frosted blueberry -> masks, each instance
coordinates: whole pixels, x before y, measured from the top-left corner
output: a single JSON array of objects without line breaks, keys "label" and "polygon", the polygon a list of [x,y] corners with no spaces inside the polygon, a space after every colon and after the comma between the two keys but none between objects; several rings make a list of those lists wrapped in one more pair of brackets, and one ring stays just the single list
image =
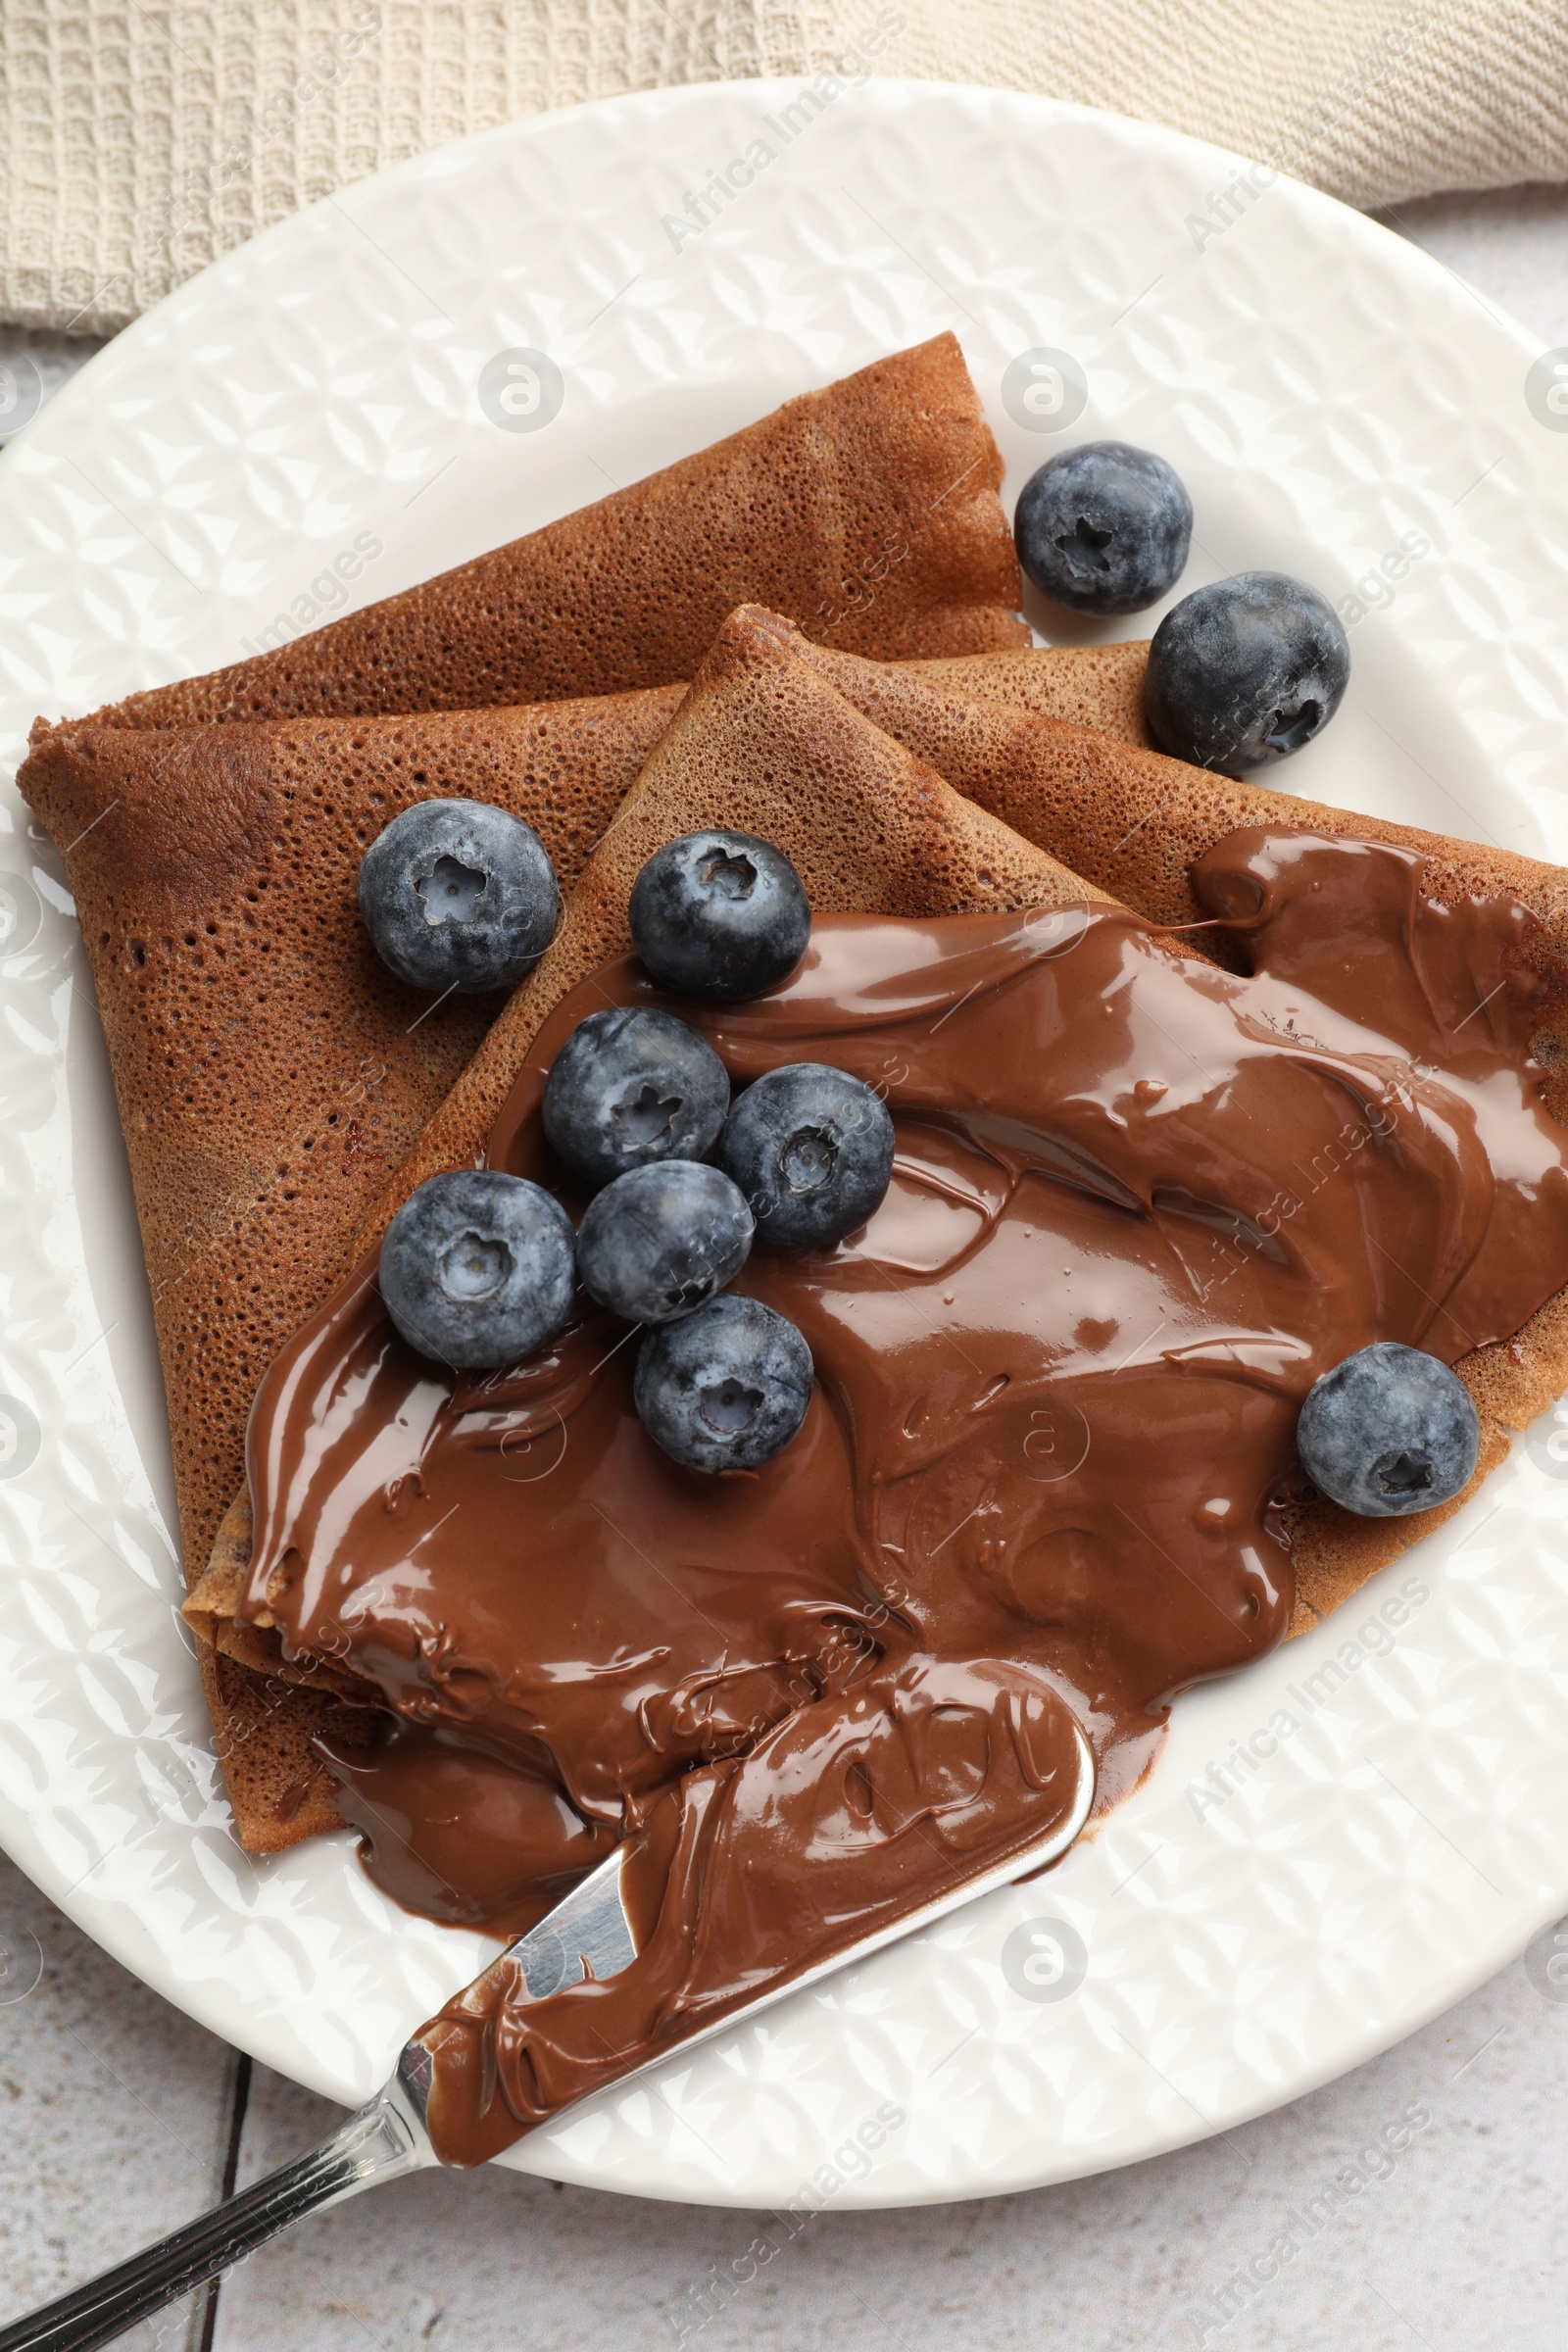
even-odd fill
[{"label": "frosted blueberry", "polygon": [[883,1102],[859,1080],[831,1066],[808,1062],[786,1065],[759,1079],[737,1099],[720,1138],[717,1161],[748,1198],[760,1240],[790,1250],[826,1247],[865,1223],[883,1200],[890,1182],[894,1150],[894,1124]]},{"label": "frosted blueberry", "polygon": [[558,907],[558,882],[549,857],[534,831],[519,818],[493,805],[459,799],[430,799],[408,807],[383,829],[362,858],[357,889],[361,912],[377,953],[400,979],[426,992],[475,993],[514,986],[540,956],[553,935]]},{"label": "frosted blueberry", "polygon": [[1107,440],[1085,444],[1053,457],[1029,478],[1018,498],[1014,521],[1015,546],[1022,569],[1044,595],[1074,610],[1105,615],[1140,611],[1158,601],[1176,581],[1187,562],[1193,522],[1192,502],[1176,470],[1160,456],[1122,442]]},{"label": "frosted blueberry", "polygon": [[575,1290],[572,1227],[561,1204],[539,1185],[498,1171],[470,1169],[438,1174],[421,1185],[392,1219],[382,1243],[378,1276],[380,1296],[399,1334],[420,1353],[462,1369],[488,1369],[514,1362],[550,1341],[567,1320]]},{"label": "frosted blueberry", "polygon": [[722,1125],[729,1103],[730,1086],[722,1061],[704,1038],[673,1015],[650,1006],[613,1008],[590,1014],[578,1025],[554,1059],[542,1098],[541,1118],[548,1141],[564,1160],[590,1183],[603,1186],[633,1168],[671,1158],[699,1159],[710,1151]]},{"label": "frosted blueberry", "polygon": [[735,1000],[755,995],[784,978],[803,956],[810,934],[810,907],[796,869],[783,852],[751,835],[719,829],[688,834],[662,847],[640,869],[629,899],[629,922],[635,948],[650,972],[665,987],[706,998]]},{"label": "frosted blueberry", "polygon": [[753,1242],[753,1218],[742,1194],[718,1169],[689,1160],[670,1159],[628,1171],[597,1194],[584,1214],[577,1236],[577,1268],[584,1286],[599,1302],[632,1322],[659,1325],[691,1313],[725,1286],[744,1265]]},{"label": "frosted blueberry", "polygon": [[773,1457],[799,1433],[808,1407],[813,1378],[812,1359],[803,1335],[788,1319],[755,1298],[730,1293],[647,1337],[640,1348],[633,1387],[638,1414],[651,1437],[679,1463],[708,1472],[755,1469]]},{"label": "frosted blueberry", "polygon": [[1306,746],[1328,723],[1344,696],[1351,668],[1348,642],[1336,611],[1317,590],[1285,574],[1253,570],[1194,591],[1164,615],[1151,644],[1145,686],[1145,710],[1153,737],[1167,753],[1198,765],[1237,773],[1272,764]]},{"label": "frosted blueberry", "polygon": [[1307,1473],[1321,1491],[1359,1516],[1403,1516],[1448,1500],[1461,1492],[1474,1472],[1480,1448],[1477,1410],[1463,1382],[1437,1357],[1396,1343],[1380,1342],[1355,1350],[1316,1381],[1305,1399],[1298,1421],[1298,1448]]}]

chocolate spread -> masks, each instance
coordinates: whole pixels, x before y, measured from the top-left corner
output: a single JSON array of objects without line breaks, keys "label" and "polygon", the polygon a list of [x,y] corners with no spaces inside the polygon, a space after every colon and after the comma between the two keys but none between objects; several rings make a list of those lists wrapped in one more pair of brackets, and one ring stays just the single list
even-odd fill
[{"label": "chocolate spread", "polygon": [[379,1687],[399,1728],[368,1761],[336,1758],[343,1813],[364,1831],[371,1875],[413,1908],[515,1934],[624,1838],[638,1959],[618,1976],[534,2001],[504,1959],[425,2031],[436,2061],[430,2122],[443,2156],[474,2162],[580,2096],[1046,1833],[1079,1793],[1081,1725],[1107,1803],[1149,1768],[1174,1691],[1264,1653],[1286,1631],[1294,1586],[1280,1516],[1300,1401],[1321,1372],[1372,1340],[1398,1339],[1449,1360],[1515,1330],[1568,1279],[1568,1135],[1543,1107],[1521,946],[1535,919],[1507,899],[1435,903],[1411,852],[1281,830],[1237,832],[1200,861],[1195,886],[1244,975],[1210,964],[1132,913],[1102,906],[922,920],[822,917],[793,978],[754,1003],[722,1007],[661,996],[631,957],[604,968],[553,1013],[489,1140],[488,1161],[577,1198],[541,1137],[543,1075],[576,1022],[604,1004],[662,1003],[709,1036],[738,1087],[787,1061],[830,1061],[884,1093],[898,1135],[893,1188],[868,1226],[830,1251],[789,1256],[759,1244],[737,1284],[789,1315],[810,1345],[817,1384],[801,1436],[760,1472],[713,1478],[676,1466],[644,1435],[631,1404],[636,1333],[588,1305],[546,1353],[494,1376],[454,1376],[397,1339],[364,1265],[297,1335],[260,1391],[249,1437],[257,1536],[243,1613],[280,1628],[289,1651],[335,1656]]}]

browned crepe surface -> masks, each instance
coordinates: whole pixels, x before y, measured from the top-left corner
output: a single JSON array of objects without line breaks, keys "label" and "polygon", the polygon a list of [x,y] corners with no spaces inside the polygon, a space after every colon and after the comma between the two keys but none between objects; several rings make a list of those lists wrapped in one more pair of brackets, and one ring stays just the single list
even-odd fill
[{"label": "browned crepe surface", "polygon": [[1033,708],[1006,707],[993,689],[964,688],[935,665],[889,667],[813,645],[773,616],[749,608],[746,617],[754,627],[776,627],[791,646],[883,730],[934,766],[958,790],[1128,906],[1161,923],[1193,923],[1201,913],[1191,888],[1191,867],[1206,849],[1239,826],[1280,822],[1334,836],[1400,843],[1428,857],[1435,894],[1509,892],[1531,907],[1543,921],[1542,969],[1555,971],[1568,959],[1568,871],[1518,855],[1366,816],[1201,769],[1131,743],[1115,743],[1036,701]]},{"label": "browned crepe surface", "polygon": [[[1120,896],[1161,919],[1191,919],[1193,909],[1187,884],[1187,860],[1239,824],[1270,820],[1312,824],[1325,831],[1403,840],[1430,853],[1454,887],[1510,890],[1541,911],[1548,924],[1547,958],[1555,968],[1568,880],[1554,869],[1400,829],[1207,775],[1097,737],[946,690],[953,674],[966,682],[985,670],[989,697],[1011,657],[944,674],[938,665],[923,676],[815,656],[771,615],[752,613],[727,633],[750,648],[741,669],[773,663],[787,671],[801,694],[796,665],[803,661],[876,714],[876,720],[972,794],[989,797],[1019,830],[1029,830],[1058,855],[1069,838],[1102,891],[1113,871]],[[318,1689],[291,1691],[285,1684],[242,1675],[232,1657],[246,1657],[264,1669],[272,1657],[267,1637],[233,1625],[220,1616],[208,1620],[230,1654],[222,1667],[231,1689],[214,1696],[221,1742],[226,1722],[232,1739],[225,1766],[246,1841],[259,1850],[282,1844],[337,1822],[310,1754],[308,1740],[331,1702],[331,1690],[354,1685],[328,1662],[304,1674]],[[1568,1319],[1559,1300],[1544,1310],[1510,1347],[1473,1358],[1462,1368],[1482,1401],[1489,1436],[1483,1469],[1499,1457],[1502,1426],[1519,1426],[1568,1384]],[[1302,1513],[1298,1560],[1303,1597],[1302,1622],[1339,1600],[1441,1513],[1412,1522],[1368,1526],[1319,1503]],[[410,742],[428,743],[427,729],[446,727],[449,757],[469,758],[470,737],[482,745],[486,728],[511,722],[572,729],[567,712],[479,713],[468,719],[408,721],[413,734],[384,746],[389,767],[407,778],[400,788],[409,800],[432,791],[467,791],[519,808],[551,837],[532,807],[477,780],[479,769],[458,765],[440,771],[422,757],[411,762]],[[344,1199],[326,1249],[318,1219],[305,1217],[281,1238],[314,1272],[314,1288],[301,1312],[317,1302],[341,1265],[356,1218],[377,1187],[374,1173],[388,1162],[362,1162],[353,1188],[357,1210]],[[222,1033],[249,976],[243,969],[219,970],[216,957],[203,988],[190,992],[191,971],[170,971],[169,990],[210,1009],[202,1050],[220,1056],[230,1050]],[[358,855],[351,826],[339,854],[336,898],[323,897],[315,929],[303,923],[297,937],[306,959],[341,954],[334,925],[357,931],[352,908],[352,877]],[[248,1518],[242,1494],[219,1547],[205,1598],[220,1612],[231,1606],[248,1537]],[[322,789],[321,747],[337,753],[355,730],[299,726],[276,730],[300,757],[309,738],[318,757],[301,770],[295,784],[302,801]],[[97,872],[98,886],[112,896],[135,865],[142,834],[129,820],[122,839],[112,835]],[[57,782],[56,829],[100,814],[115,797],[102,773],[82,801]],[[780,837],[776,810],[766,806],[737,814],[733,796],[720,810],[692,799],[684,822],[741,822]],[[209,733],[187,739],[204,745],[202,760],[183,769],[195,798],[173,795],[187,813],[207,796],[215,737]],[[603,932],[614,942],[597,948],[590,933],[581,934],[587,967],[624,943],[623,916]],[[563,798],[575,809],[586,792],[609,793],[607,776],[597,768],[598,783],[577,777]],[[112,957],[97,966],[101,996],[112,997],[127,984]],[[1140,673],[1144,648],[1102,649],[1119,663],[1121,687],[1135,662]],[[1021,685],[1041,680],[1056,657],[1025,656]],[[335,773],[381,791],[379,776],[339,760]],[[672,695],[645,718],[650,741],[662,735]],[[809,877],[816,837],[808,826],[808,838],[794,854]],[[226,1490],[217,1481],[204,1492],[203,1506],[214,1512]],[[1544,1039],[1547,1055],[1562,1059],[1555,1018]],[[99,944],[79,886],[85,931],[97,961]],[[606,729],[629,716],[617,701],[607,705]],[[235,1449],[250,1388],[237,1401],[232,1442]],[[396,724],[386,721],[360,731],[368,745]],[[223,730],[230,743],[243,734],[263,740],[269,729]],[[55,739],[49,758],[73,764],[63,741]],[[205,952],[199,930],[194,948],[183,952],[193,964]],[[395,808],[371,800],[377,825]],[[625,884],[642,860],[627,850]],[[249,1238],[274,1239],[263,1223],[249,1228]],[[556,793],[558,821],[569,822],[570,811]],[[1164,830],[1167,820],[1181,848],[1173,857]],[[407,1181],[446,1160],[438,1153]],[[545,965],[522,992],[544,984]],[[310,860],[286,870],[309,877]],[[205,1555],[192,1546],[188,1553],[194,1567]],[[470,1100],[463,1113],[471,1125],[475,1105]],[[330,1189],[342,1188],[343,1173],[335,1171]],[[770,638],[775,652],[767,656],[760,643]],[[74,852],[73,868],[88,847]],[[306,1184],[320,1181],[312,1167]],[[733,641],[725,659],[738,659]],[[260,1358],[264,1363],[281,1329]]]},{"label": "browned crepe surface", "polygon": [[[165,1350],[187,1557],[203,1562],[238,1474],[238,1444],[254,1384],[271,1353],[333,1279],[349,1235],[479,1043],[500,1000],[450,997],[433,1004],[380,965],[358,919],[354,883],[365,847],[401,808],[430,795],[475,798],[514,809],[537,828],[567,890],[651,753],[685,690],[674,687],[555,704],[362,720],[298,719],[153,732],[87,723],[38,732],[19,783],[67,859],[107,1032]],[[1124,720],[1147,649],[1132,645],[1104,666],[1072,652],[1028,652],[931,664],[942,677]]]},{"label": "browned crepe surface", "polygon": [[867,719],[800,655],[805,639],[774,616],[748,606],[727,618],[666,731],[583,873],[552,948],[513,996],[368,1218],[361,1242],[376,1239],[393,1211],[431,1172],[473,1161],[544,1018],[559,1000],[605,961],[631,949],[625,908],[637,871],[661,844],[702,825],[718,823],[763,836],[785,851],[801,873],[814,909],[910,914],[987,909],[1107,897],[951,788],[937,770]]},{"label": "browned crepe surface", "polygon": [[[1425,887],[1438,900],[1505,893],[1532,909],[1542,926],[1528,953],[1542,993],[1536,1051],[1545,1070],[1545,1098],[1555,1117],[1568,1120],[1568,871],[1514,854],[1387,822],[1214,774],[1049,717],[954,694],[920,677],[816,648],[784,627],[780,636],[884,730],[938,768],[953,785],[1128,906],[1162,923],[1191,924],[1201,915],[1191,887],[1191,865],[1204,851],[1239,827],[1277,822],[1328,836],[1399,843],[1427,858]],[[1456,1367],[1476,1399],[1484,1428],[1476,1484],[1505,1456],[1508,1431],[1524,1428],[1568,1388],[1568,1294],[1558,1294],[1508,1343],[1476,1350]],[[1401,1520],[1361,1520],[1319,1496],[1294,1510],[1298,1631],[1347,1599],[1373,1573],[1461,1504],[1456,1502]],[[753,627],[777,626],[764,614],[751,613]]]},{"label": "browned crepe surface", "polygon": [[664,684],[690,678],[725,613],[748,598],[765,602],[819,638],[882,659],[967,654],[1027,644],[1012,539],[997,494],[1003,467],[956,341],[949,332],[800,398],[705,451],[464,565],[277,648],[215,673],[132,695],[97,717],[141,729],[289,715],[458,710]]},{"label": "browned crepe surface", "polygon": [[[362,850],[400,808],[436,791],[510,807],[535,826],[567,886],[681,697],[678,688],[595,702],[398,720],[243,725],[154,734],[89,725],[43,735],[21,772],[21,788],[64,854],[96,984],[135,1194],[166,1384],[186,1573],[199,1578],[242,1472],[243,1429],[257,1383],[278,1347],[328,1287],[360,1221],[478,1043],[501,997],[429,999],[402,985],[378,960],[358,918],[354,887]],[[203,1645],[204,1680],[236,1814],[255,1851],[337,1825],[309,1736],[332,1720],[335,1737],[353,1738],[330,1667],[300,1692],[245,1672],[270,1669],[277,1646],[235,1635],[220,1662]]]},{"label": "browned crepe surface", "polygon": [[[537,828],[568,888],[685,693],[674,687],[568,703],[359,720],[297,719],[152,732],[88,723],[37,731],[21,788],[66,857],[104,1020],[142,1229],[170,1406],[185,1560],[197,1580],[242,1475],[242,1435],[253,1390],[276,1348],[335,1279],[356,1227],[479,1042],[501,1000],[452,997],[435,1004],[394,980],[370,951],[358,917],[354,884],[365,846],[401,808],[430,795],[476,797],[515,810]],[[208,1615],[196,1621],[226,1659],[202,1658],[220,1744],[248,1842],[259,1848],[336,1825],[307,1741],[339,1691],[364,1697],[364,1688],[323,1661],[296,1707],[276,1683],[252,1690],[245,1670],[272,1678],[280,1666],[276,1640]],[[979,657],[932,665],[937,674],[1123,724],[1140,695],[1145,646],[1088,659],[1072,651]],[[249,1519],[243,1506],[227,1521],[230,1542],[243,1547]]]},{"label": "browned crepe surface", "polygon": [[[1534,911],[1543,925],[1531,952],[1542,993],[1537,1048],[1547,1073],[1546,1096],[1555,1115],[1568,1119],[1568,873],[1540,862],[1229,780],[1030,712],[948,693],[914,674],[841,657],[812,646],[776,617],[749,608],[727,621],[705,676],[705,695],[736,677],[782,675],[827,738],[829,707],[808,704],[796,665],[835,684],[875,726],[1102,893],[1165,923],[1197,920],[1189,863],[1237,827],[1275,822],[1339,838],[1393,840],[1423,853],[1433,896],[1509,894]],[[641,785],[612,839],[591,862],[557,946],[514,996],[411,1154],[361,1237],[371,1244],[398,1203],[432,1172],[472,1159],[524,1058],[533,1032],[560,995],[629,945],[623,908],[633,875],[663,834],[629,813],[641,804]],[[1523,1427],[1568,1387],[1568,1296],[1558,1295],[1509,1343],[1477,1350],[1458,1366],[1482,1412],[1483,1444],[1477,1482],[1506,1454],[1508,1431]],[[1315,1495],[1294,1508],[1299,1630],[1337,1605],[1460,1502],[1396,1521],[1365,1521]],[[647,786],[693,767],[688,814],[669,831],[721,820],[781,839],[776,809],[756,808],[756,779],[744,765],[726,815],[701,798],[707,781],[681,731],[672,727],[643,776]],[[930,902],[883,911],[948,911],[940,867],[933,867]],[[831,788],[819,821],[833,830]],[[809,879],[809,848],[797,858]],[[765,732],[753,757],[765,757]]]},{"label": "browned crepe surface", "polygon": [[[695,826],[714,822],[764,833],[793,858],[815,909],[912,915],[1071,903],[1104,896],[969,803],[869,722],[798,658],[784,632],[727,622],[672,721],[587,864],[551,949],[517,990],[362,1230],[361,1246],[377,1237],[396,1204],[433,1168],[473,1161],[541,1024],[563,996],[630,944],[625,910],[632,883],[652,850]],[[249,1498],[239,1495],[186,1613],[225,1649],[264,1643],[272,1637],[232,1622],[248,1561]]]},{"label": "browned crepe surface", "polygon": [[912,661],[899,666],[924,684],[964,696],[993,700],[1076,724],[1136,746],[1152,746],[1144,709],[1144,683],[1150,641],[1138,640],[1096,646],[1034,649],[956,660]]}]

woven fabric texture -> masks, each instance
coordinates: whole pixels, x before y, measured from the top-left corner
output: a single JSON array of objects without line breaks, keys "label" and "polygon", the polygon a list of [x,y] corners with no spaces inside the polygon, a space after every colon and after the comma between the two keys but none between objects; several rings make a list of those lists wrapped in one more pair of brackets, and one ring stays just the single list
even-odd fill
[{"label": "woven fabric texture", "polygon": [[817,0],[0,0],[0,318],[85,333],[114,331],[208,262],[287,214],[391,162],[514,118],[605,95],[687,82],[773,74],[888,74],[1038,91],[1162,122],[1248,153],[1359,205],[1390,205],[1419,193],[1568,177],[1568,9],[1561,0],[846,0],[836,14]]}]

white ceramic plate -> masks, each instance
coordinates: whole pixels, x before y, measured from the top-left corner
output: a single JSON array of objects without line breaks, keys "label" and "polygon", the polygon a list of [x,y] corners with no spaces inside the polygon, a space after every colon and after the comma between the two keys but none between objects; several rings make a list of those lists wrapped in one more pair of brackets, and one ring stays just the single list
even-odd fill
[{"label": "white ceramic plate", "polygon": [[[389,592],[581,504],[888,350],[956,328],[1009,464],[1007,492],[1065,442],[1109,432],[1164,451],[1192,487],[1199,523],[1185,590],[1237,567],[1279,566],[1352,598],[1353,686],[1335,726],[1280,779],[1342,804],[1568,858],[1559,743],[1568,692],[1568,450],[1523,336],[1422,256],[1337,205],[1170,133],[1020,97],[886,82],[727,85],[627,99],[514,126],[397,169],[268,233],[183,289],[89,364],[0,461],[0,732],[10,774],[28,722],[236,659],[260,641]],[[980,2193],[1074,2176],[1172,2147],[1287,2100],[1396,2040],[1493,1972],[1568,1904],[1568,1551],[1561,1531],[1568,1437],[1544,1427],[1451,1528],[1364,1591],[1347,1616],[1243,1676],[1186,1698],[1152,1783],[1047,1880],[1004,1894],[574,2115],[521,2152],[529,2170],[646,2194],[736,2204],[877,2204]],[[349,2101],[372,2091],[408,2031],[473,1972],[484,1947],[391,1911],[358,1870],[347,1836],[254,1864],[231,1838],[176,1600],[170,1469],[150,1314],[99,1028],[59,863],[7,786],[0,825],[0,1834],[12,1854],[88,1932],[176,2003],[276,2068]],[[512,416],[488,391],[520,353],[545,353],[543,407]]]}]

